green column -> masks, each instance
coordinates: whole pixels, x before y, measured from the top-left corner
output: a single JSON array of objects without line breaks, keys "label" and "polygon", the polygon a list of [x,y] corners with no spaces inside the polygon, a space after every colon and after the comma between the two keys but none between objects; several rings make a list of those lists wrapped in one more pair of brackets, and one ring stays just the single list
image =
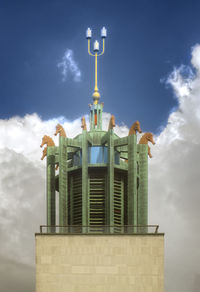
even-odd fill
[{"label": "green column", "polygon": [[[88,225],[88,220],[87,216],[88,212],[88,148],[87,131],[85,130],[83,130],[82,135],[82,225],[84,226]],[[82,232],[84,233],[86,232],[86,228],[83,227]]]},{"label": "green column", "polygon": [[138,160],[139,166],[139,178],[138,197],[138,225],[148,225],[148,145],[143,144],[139,144],[138,146],[139,152],[139,162]]},{"label": "green column", "polygon": [[[106,225],[114,225],[114,136],[113,131],[111,128],[108,133],[108,139],[107,144],[108,142],[108,177],[107,181],[108,189],[107,187],[108,192],[106,200],[107,201],[106,216]],[[112,226],[109,231],[112,233],[114,232],[114,228]]]},{"label": "green column", "polygon": [[[128,136],[128,225],[137,225],[137,156],[137,152],[136,135],[130,135],[132,136]],[[130,232],[136,231],[136,229],[132,230],[130,227],[129,229]]]},{"label": "green column", "polygon": [[[56,224],[56,207],[55,188],[55,147],[48,147],[47,150],[47,225],[51,226],[55,226]],[[55,232],[55,227],[48,227],[47,230],[47,232]]]},{"label": "green column", "polygon": [[[71,175],[70,178],[70,191],[69,189],[70,195],[70,224],[73,225],[74,225],[74,220],[73,213],[74,207],[73,192],[73,175]],[[71,228],[71,231],[73,231],[73,228]]]},{"label": "green column", "polygon": [[[67,166],[67,153],[66,138],[61,136],[60,138],[59,136],[59,225],[64,226],[68,225],[68,218],[67,214],[68,210],[67,205],[68,207],[68,185]],[[66,227],[64,231],[64,229],[60,229],[64,232],[65,231],[67,232]]]}]

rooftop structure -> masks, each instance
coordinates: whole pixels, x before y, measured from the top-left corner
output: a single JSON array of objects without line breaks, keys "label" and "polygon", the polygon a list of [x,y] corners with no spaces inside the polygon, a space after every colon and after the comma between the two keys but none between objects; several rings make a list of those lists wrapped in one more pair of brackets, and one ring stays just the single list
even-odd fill
[{"label": "rooftop structure", "polygon": [[[107,30],[103,27],[101,31],[102,43],[102,52],[99,54],[99,45],[98,41],[94,41],[94,53],[91,53],[90,44],[92,35],[92,31],[89,27],[86,32],[86,37],[88,40],[88,54],[95,57],[95,84],[93,96],[93,103],[89,105],[90,109],[90,128],[87,129],[85,117],[82,118],[82,133],[72,139],[67,136],[63,127],[59,124],[57,125],[55,135],[59,134],[59,145],[56,146],[52,138],[46,135],[43,137],[41,147],[48,145],[44,148],[42,159],[46,156],[47,160],[47,173],[46,178],[47,200],[47,225],[40,230],[50,233],[58,232],[63,233],[136,233],[142,233],[149,232],[150,228],[148,225],[148,156],[152,158],[148,142],[154,144],[153,135],[150,133],[145,133],[139,141],[137,141],[137,134],[142,132],[139,121],[135,121],[130,128],[128,136],[121,138],[114,133],[115,119],[114,115],[111,116],[107,131],[102,130],[102,123],[103,103],[99,103],[100,97],[97,82],[97,65],[98,57],[103,55],[105,50],[105,39],[107,35]],[[59,192],[59,221],[56,225],[56,191]]]},{"label": "rooftop structure", "polygon": [[[90,52],[91,29],[87,30],[86,34],[88,41],[88,51],[95,59],[95,84],[93,96],[93,102],[90,106],[90,126],[88,130],[84,116],[82,120],[82,132],[73,139],[68,138],[62,125],[57,125],[55,135],[59,135],[59,145],[55,146],[53,139],[48,136],[43,137],[41,146],[47,144],[43,151],[42,159],[47,156],[47,225],[40,227],[40,233],[35,233],[36,273],[36,292],[62,291],[91,292],[130,291],[153,292],[164,292],[164,233],[158,233],[158,226],[148,225],[148,158],[151,154],[148,142],[154,143],[152,133],[145,133],[137,142],[137,132],[141,133],[140,123],[136,120],[130,128],[128,136],[121,138],[114,131],[116,118],[112,115],[106,132],[102,128],[102,120],[103,104],[99,103],[100,95],[97,84],[97,60],[104,52],[105,45],[106,29],[102,28],[101,35],[103,39],[102,53],[98,53],[99,45],[96,40],[94,44],[94,54]],[[56,226],[56,195],[59,194],[59,221]]]}]

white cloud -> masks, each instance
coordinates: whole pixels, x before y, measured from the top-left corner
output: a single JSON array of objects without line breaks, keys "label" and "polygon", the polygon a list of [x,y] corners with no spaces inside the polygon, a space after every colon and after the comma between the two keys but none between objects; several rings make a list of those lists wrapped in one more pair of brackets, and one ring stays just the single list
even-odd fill
[{"label": "white cloud", "polygon": [[169,76],[166,82],[168,84],[172,85],[176,96],[179,96],[179,98],[189,95],[191,90],[191,84],[194,77],[194,73],[193,72],[189,66],[182,65],[178,68],[175,67],[171,74]]},{"label": "white cloud", "polygon": [[[192,52],[192,60],[193,70],[188,68],[188,72],[196,70],[194,74],[185,74],[181,68],[175,69],[168,79],[168,83],[173,89],[179,102],[179,107],[169,117],[167,125],[155,139],[156,145],[150,146],[153,158],[149,160],[149,224],[160,224],[160,231],[165,232],[165,273],[166,292],[197,292],[199,288],[200,255],[199,214],[200,198],[199,194],[200,186],[200,93],[200,77],[199,73],[200,55],[200,46],[196,45]],[[39,231],[39,225],[46,223],[45,197],[45,161],[40,160],[42,153],[40,146],[43,134],[51,135],[58,146],[58,138],[53,136],[56,124],[60,122],[64,127],[68,137],[73,137],[81,132],[81,119],[69,121],[62,117],[46,121],[42,121],[36,114],[17,117],[7,120],[0,120],[0,166],[1,170],[0,183],[0,195],[1,199],[0,210],[0,235],[1,239],[0,258],[9,272],[12,260],[18,268],[18,275],[12,270],[8,278],[0,272],[0,282],[5,291],[11,282],[16,282],[15,288],[20,287],[19,280],[25,269],[28,271],[30,281],[25,284],[31,283],[29,289],[34,290],[34,274],[31,275],[34,264],[34,232]],[[128,135],[128,127],[116,125],[115,132],[120,136]],[[103,119],[103,128],[107,131],[110,114],[104,112]],[[88,115],[86,119],[88,129]]]},{"label": "white cloud", "polygon": [[175,292],[199,291],[198,282],[199,284],[200,256],[199,248],[200,243],[199,226],[200,215],[199,214],[200,198],[199,194],[200,186],[200,124],[200,77],[199,72],[200,66],[200,45],[196,45],[192,50],[192,68],[184,66],[175,69],[169,76],[167,82],[172,88],[179,104],[178,108],[173,112],[169,116],[167,125],[156,139],[156,145],[151,147],[153,158],[149,164],[149,210],[151,223],[160,223],[162,229],[165,233],[165,242],[166,254],[165,258],[166,278],[166,291]]},{"label": "white cloud", "polygon": [[74,81],[76,82],[80,82],[81,80],[81,72],[76,61],[74,59],[74,54],[72,50],[68,49],[67,48],[62,59],[57,65],[57,67],[61,70],[62,78],[63,81],[66,81],[67,78],[69,73],[72,75]]}]

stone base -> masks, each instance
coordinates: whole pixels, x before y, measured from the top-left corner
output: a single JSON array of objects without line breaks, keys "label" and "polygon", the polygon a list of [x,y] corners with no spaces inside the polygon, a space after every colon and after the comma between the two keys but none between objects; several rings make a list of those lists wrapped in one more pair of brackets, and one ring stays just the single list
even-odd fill
[{"label": "stone base", "polygon": [[73,235],[43,234],[36,234],[36,292],[130,292],[164,292],[164,234],[132,235]]}]

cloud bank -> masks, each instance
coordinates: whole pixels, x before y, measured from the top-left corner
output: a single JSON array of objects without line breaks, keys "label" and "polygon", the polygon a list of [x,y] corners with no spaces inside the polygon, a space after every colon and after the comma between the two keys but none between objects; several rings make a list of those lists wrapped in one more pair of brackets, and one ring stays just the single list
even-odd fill
[{"label": "cloud bank", "polygon": [[156,145],[152,149],[152,155],[155,157],[150,161],[149,170],[149,209],[151,222],[160,223],[162,229],[165,233],[166,254],[165,259],[166,276],[165,280],[166,284],[166,291],[180,291],[184,292],[189,291],[195,292],[199,291],[200,272],[200,254],[198,246],[200,245],[199,224],[200,214],[199,216],[200,197],[199,193],[200,187],[200,125],[200,45],[197,45],[192,48],[192,57],[191,61],[192,67],[181,66],[174,69],[167,79],[167,84],[172,87],[174,94],[178,101],[178,108],[173,112],[169,116],[167,125],[156,139]]},{"label": "cloud bank", "polygon": [[[196,45],[192,50],[191,67],[182,66],[174,69],[167,79],[167,83],[171,86],[179,104],[178,108],[169,115],[168,122],[160,134],[155,137],[156,143],[155,147],[150,145],[153,158],[149,160],[149,224],[160,224],[160,231],[165,232],[165,292],[199,292],[200,274],[200,255],[199,214],[200,198],[199,194],[200,186],[200,97],[200,45]],[[57,137],[53,136],[56,124],[61,122],[70,138],[81,132],[81,119],[70,121],[62,117],[46,121],[42,121],[36,113],[22,118],[17,117],[7,120],[0,120],[0,165],[1,169],[0,184],[0,236],[1,240],[0,251],[0,282],[4,292],[11,291],[15,286],[15,291],[34,291],[34,233],[39,231],[39,225],[46,223],[45,197],[45,161],[40,160],[42,153],[40,146],[42,136],[46,134],[54,137],[54,141],[58,145]],[[115,131],[120,137],[128,134],[128,128],[124,126],[116,126]],[[110,114],[104,112],[103,119],[103,128],[107,130]],[[88,117],[86,119],[88,125]]]},{"label": "cloud bank", "polygon": [[72,50],[68,49],[67,48],[62,59],[57,65],[57,66],[60,70],[62,75],[62,80],[64,83],[67,79],[69,72],[73,78],[74,81],[76,82],[80,82],[81,80],[81,72],[79,68],[77,63],[74,58],[74,54]]}]

